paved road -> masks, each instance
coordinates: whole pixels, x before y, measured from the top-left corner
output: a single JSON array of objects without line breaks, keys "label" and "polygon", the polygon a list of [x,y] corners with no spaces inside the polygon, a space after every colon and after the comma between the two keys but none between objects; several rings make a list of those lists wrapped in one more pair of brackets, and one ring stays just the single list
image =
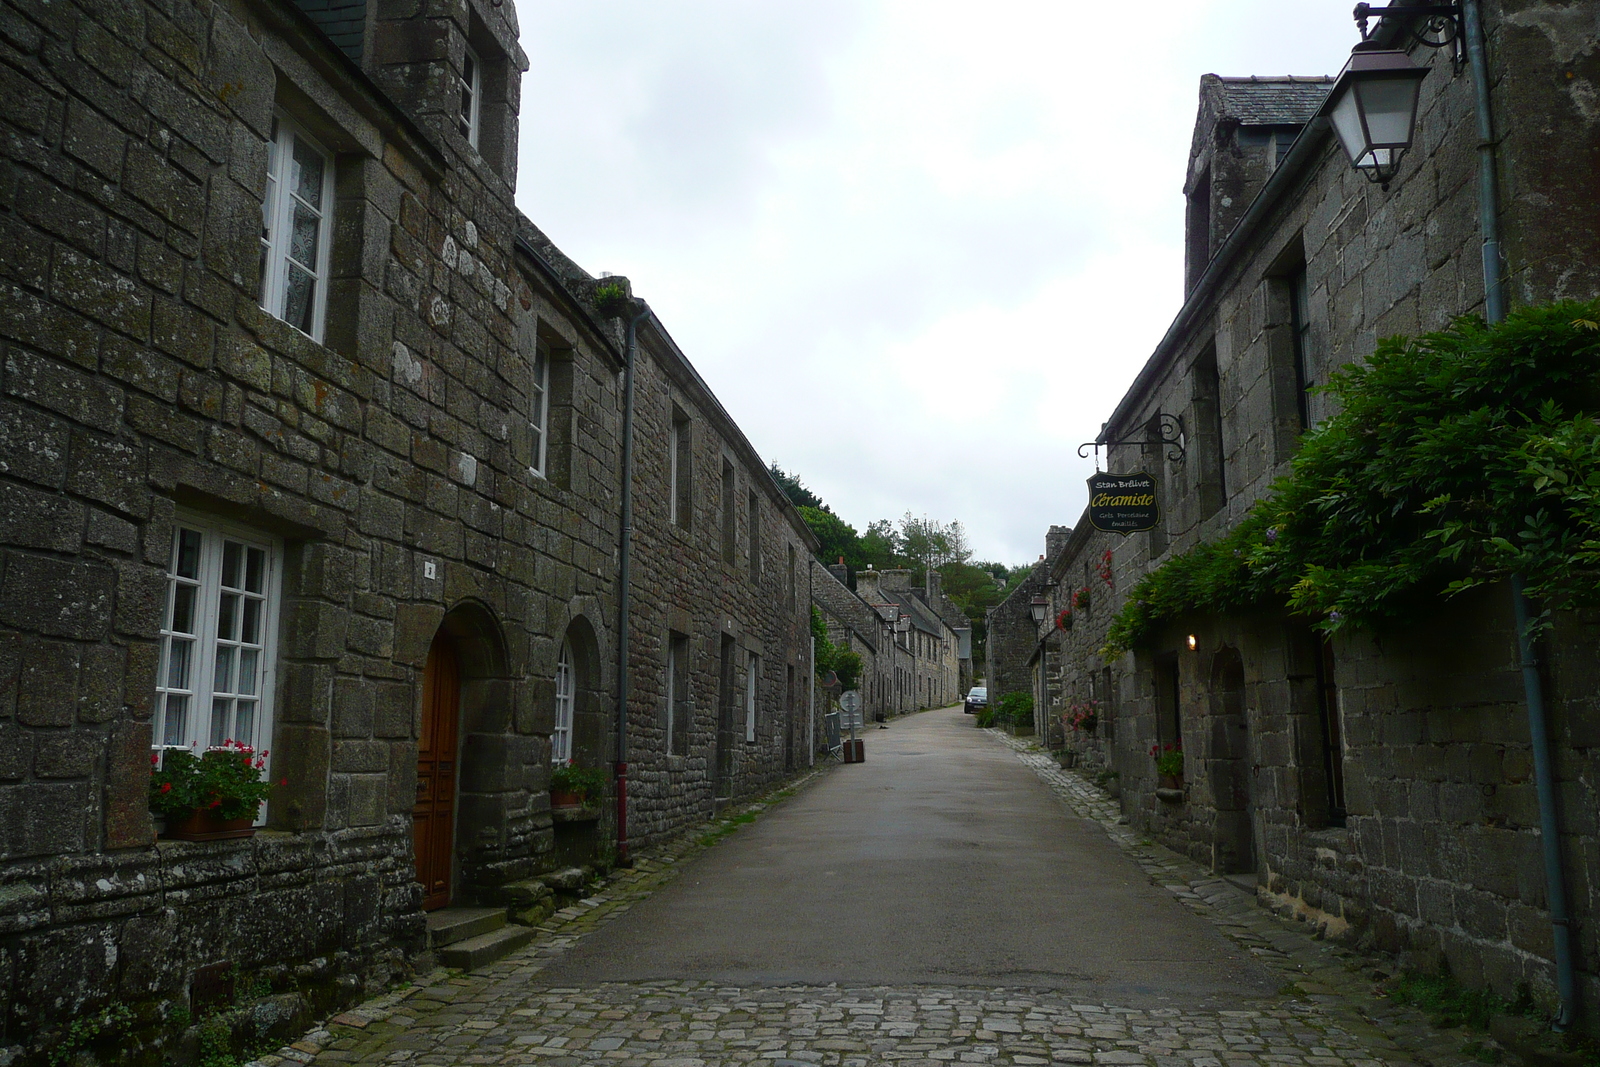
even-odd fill
[{"label": "paved road", "polygon": [[437,970],[337,1017],[251,1066],[492,1064],[510,1067],[912,1067],[1085,1065],[1089,1067],[1473,1067],[1489,1041],[1463,1045],[1462,1031],[1436,1031],[1417,1011],[1371,997],[1370,963],[1264,911],[1242,890],[1128,830],[1114,802],[1087,781],[1005,737],[975,730],[956,710],[913,716],[868,736],[868,764],[835,768],[712,849],[681,840],[619,873],[591,897],[557,913],[528,948],[471,975]]},{"label": "paved road", "polygon": [[1093,822],[1070,815],[1027,767],[980,730],[957,708],[918,714],[866,735],[866,763],[843,767],[698,858],[673,883],[584,941],[544,974],[555,986],[658,979],[715,981],[729,984],[970,985],[1045,988],[1133,1005],[1220,1003],[1275,993],[1280,982],[1150,880]]}]

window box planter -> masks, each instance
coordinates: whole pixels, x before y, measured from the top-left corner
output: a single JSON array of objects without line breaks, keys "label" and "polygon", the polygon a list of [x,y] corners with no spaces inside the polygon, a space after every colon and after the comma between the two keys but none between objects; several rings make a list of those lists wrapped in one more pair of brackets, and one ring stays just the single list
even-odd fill
[{"label": "window box planter", "polygon": [[172,840],[197,841],[210,841],[251,837],[255,834],[254,819],[248,816],[232,819],[224,819],[206,811],[195,811],[181,818],[168,817],[162,837]]},{"label": "window box planter", "polygon": [[569,791],[552,788],[550,796],[552,808],[582,808],[585,803],[585,795],[580,792]]}]

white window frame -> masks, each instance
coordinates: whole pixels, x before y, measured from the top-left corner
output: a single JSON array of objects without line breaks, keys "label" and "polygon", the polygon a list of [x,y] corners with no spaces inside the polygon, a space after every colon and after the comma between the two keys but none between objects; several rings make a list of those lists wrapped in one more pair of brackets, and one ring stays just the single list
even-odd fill
[{"label": "white window frame", "polygon": [[[462,69],[457,75],[458,101],[456,118],[457,130],[474,149],[478,149],[481,129],[482,63],[480,57],[468,46],[464,51]],[[465,114],[461,106],[462,101],[466,104]]]},{"label": "white window frame", "polygon": [[536,343],[530,373],[529,425],[534,439],[530,474],[542,478],[547,477],[549,415],[549,400],[550,358],[548,348],[542,341]]},{"label": "white window frame", "polygon": [[565,764],[571,760],[575,698],[574,676],[570,641],[563,640],[559,653],[555,676],[555,715],[551,738],[552,763]]},{"label": "white window frame", "polygon": [[760,655],[751,651],[748,655],[746,682],[746,691],[745,742],[750,743],[756,742],[758,694],[758,685],[760,669]]},{"label": "white window frame", "polygon": [[[298,204],[318,214],[316,264],[294,263],[312,276],[314,286],[310,309],[309,331],[296,323],[289,323],[318,342],[323,341],[330,273],[334,185],[334,157],[294,121],[280,112],[274,115],[272,133],[268,146],[268,171],[262,211],[260,304],[267,313],[287,322],[288,279],[291,262],[289,248],[293,210]],[[312,205],[291,191],[295,171],[294,148],[297,141],[322,158],[321,208]]]},{"label": "white window frame", "polygon": [[[281,608],[282,543],[255,530],[182,511],[175,517],[162,627],[152,747],[158,758],[169,748],[183,748],[200,752],[226,739],[251,746],[268,761],[263,774],[271,775],[270,745],[273,732],[278,621]],[[232,724],[225,724],[217,736],[215,713],[218,700],[236,702],[242,697],[256,699],[250,736],[232,736]],[[255,657],[254,693],[239,685],[218,691],[217,662],[242,668],[251,652]],[[239,585],[223,587],[225,546],[230,543],[242,547]],[[192,575],[181,574],[180,547],[186,543],[185,534],[199,535],[199,548]],[[191,631],[176,628],[180,590],[193,590],[189,604]],[[262,574],[255,590],[246,589],[250,550],[261,551]],[[245,639],[246,602],[260,603],[255,642]],[[223,603],[226,597],[234,598],[233,623],[224,634],[218,633]],[[174,674],[174,648],[185,646],[192,651],[182,678]],[[173,722],[176,707],[182,706],[182,724]],[[265,820],[265,807],[256,822]]]}]

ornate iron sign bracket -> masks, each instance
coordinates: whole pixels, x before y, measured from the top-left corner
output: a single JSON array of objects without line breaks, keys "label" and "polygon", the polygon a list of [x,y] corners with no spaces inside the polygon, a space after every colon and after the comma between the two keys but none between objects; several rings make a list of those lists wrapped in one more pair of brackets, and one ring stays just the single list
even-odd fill
[{"label": "ornate iron sign bracket", "polygon": [[1353,15],[1364,41],[1369,39],[1368,20],[1374,17],[1381,18],[1391,16],[1402,21],[1402,26],[1415,43],[1433,48],[1451,47],[1453,68],[1458,74],[1464,61],[1461,5],[1457,3],[1421,5],[1406,8],[1395,5],[1376,7],[1369,3],[1363,2],[1356,4]]},{"label": "ornate iron sign bracket", "polygon": [[1153,421],[1153,425],[1146,423],[1146,431],[1149,436],[1116,440],[1097,440],[1081,444],[1078,449],[1079,458],[1087,458],[1089,449],[1093,450],[1097,470],[1099,466],[1099,452],[1102,447],[1106,448],[1108,463],[1111,450],[1115,447],[1133,445],[1144,447],[1155,446],[1167,446],[1167,460],[1182,463],[1186,456],[1186,444],[1182,416],[1158,412]]}]

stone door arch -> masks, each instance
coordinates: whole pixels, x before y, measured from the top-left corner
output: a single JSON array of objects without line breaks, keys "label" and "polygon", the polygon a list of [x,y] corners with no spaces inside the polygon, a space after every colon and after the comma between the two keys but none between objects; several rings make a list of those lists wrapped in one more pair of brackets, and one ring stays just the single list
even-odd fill
[{"label": "stone door arch", "polygon": [[424,672],[421,727],[418,740],[418,796],[413,818],[418,878],[424,888],[424,908],[431,909],[474,900],[483,881],[482,870],[504,851],[511,811],[519,807],[511,795],[516,776],[509,773],[519,752],[509,742],[514,735],[512,689],[503,634],[492,612],[485,605],[468,601],[446,612],[433,638]]}]

